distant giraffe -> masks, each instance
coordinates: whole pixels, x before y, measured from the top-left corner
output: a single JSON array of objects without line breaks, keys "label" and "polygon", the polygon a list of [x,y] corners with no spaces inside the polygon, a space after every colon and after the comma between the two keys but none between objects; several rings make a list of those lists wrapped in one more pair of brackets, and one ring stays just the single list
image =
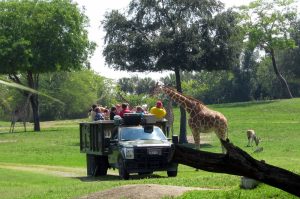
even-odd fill
[{"label": "distant giraffe", "polygon": [[[155,90],[154,88],[154,93],[160,93],[162,92],[169,96],[170,98],[185,109],[190,115],[188,122],[192,132],[196,147],[198,150],[200,147],[200,133],[206,133],[212,131],[214,131],[219,139],[226,140],[227,138],[227,120],[224,115],[216,111],[214,111],[205,106],[202,102],[191,97],[186,96],[173,89],[169,87],[165,86],[156,85]],[[225,152],[223,145],[222,147],[223,152]]]},{"label": "distant giraffe", "polygon": [[26,128],[26,123],[29,118],[30,112],[30,100],[31,94],[29,94],[24,102],[20,104],[12,111],[11,120],[11,124],[9,132],[12,133],[14,132],[15,123],[19,121],[23,123],[25,133],[27,131]]},{"label": "distant giraffe", "polygon": [[168,100],[167,106],[165,107],[166,111],[166,115],[165,118],[167,119],[167,123],[168,133],[168,135],[171,129],[171,135],[174,135],[173,122],[174,124],[174,115],[173,111],[172,100]]}]

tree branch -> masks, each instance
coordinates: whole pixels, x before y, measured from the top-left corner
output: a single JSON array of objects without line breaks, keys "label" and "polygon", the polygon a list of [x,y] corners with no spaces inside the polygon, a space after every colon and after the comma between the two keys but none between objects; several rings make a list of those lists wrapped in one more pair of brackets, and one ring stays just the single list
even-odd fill
[{"label": "tree branch", "polygon": [[228,141],[221,141],[223,145],[227,150],[227,154],[219,154],[202,151],[195,150],[190,148],[179,145],[175,145],[175,153],[174,151],[173,161],[182,164],[190,166],[195,168],[200,169],[211,172],[224,173],[235,175],[244,176],[260,181],[274,187],[276,187],[297,196],[300,196],[300,176],[289,171],[278,167],[273,166],[268,164],[263,161],[257,161],[244,151],[238,147],[235,146]]}]

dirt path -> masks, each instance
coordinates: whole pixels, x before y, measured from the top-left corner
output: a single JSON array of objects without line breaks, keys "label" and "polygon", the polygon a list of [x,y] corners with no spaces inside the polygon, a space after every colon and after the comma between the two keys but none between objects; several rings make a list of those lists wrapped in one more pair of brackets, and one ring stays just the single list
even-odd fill
[{"label": "dirt path", "polygon": [[99,192],[94,193],[87,196],[82,197],[79,199],[159,199],[167,196],[170,197],[176,197],[182,195],[184,192],[194,190],[216,190],[218,189],[199,188],[195,187],[191,187],[173,186],[168,185],[146,184],[136,184],[134,185],[126,185],[107,190]]},{"label": "dirt path", "polygon": [[0,168],[7,169],[22,171],[26,171],[31,172],[45,174],[63,177],[81,177],[86,175],[86,170],[81,168],[64,167],[60,166],[37,165],[28,165],[14,164],[4,163],[0,163]]}]

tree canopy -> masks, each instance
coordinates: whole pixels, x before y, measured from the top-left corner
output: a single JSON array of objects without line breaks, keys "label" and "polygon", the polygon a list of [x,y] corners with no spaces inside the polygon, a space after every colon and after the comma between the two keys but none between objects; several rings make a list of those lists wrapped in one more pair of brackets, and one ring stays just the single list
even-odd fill
[{"label": "tree canopy", "polygon": [[243,18],[242,22],[249,48],[259,48],[265,51],[267,55],[271,57],[274,71],[278,78],[286,89],[286,97],[291,98],[292,96],[288,85],[285,79],[279,70],[275,57],[275,52],[281,50],[296,47],[295,42],[290,33],[292,33],[294,28],[293,24],[296,22],[296,18],[297,14],[294,0],[275,0],[271,2],[266,0],[257,0],[252,2],[247,6],[241,7],[241,15]]},{"label": "tree canopy", "polygon": [[132,71],[149,71],[176,70],[177,69],[189,71],[206,69],[210,70],[219,69],[226,69],[232,65],[232,60],[237,57],[238,52],[234,50],[238,41],[234,40],[232,36],[236,33],[237,29],[235,29],[236,22],[234,13],[230,11],[215,15],[222,10],[223,4],[217,1],[173,1],[169,0],[165,1],[156,1],[152,0],[146,1],[135,0],[130,3],[127,15],[123,14],[116,10],[107,13],[103,22],[106,33],[105,41],[106,45],[103,53],[106,58],[106,62],[116,69]]},{"label": "tree canopy", "polygon": [[[8,74],[11,80],[17,83],[27,85],[31,88],[38,90],[39,74],[45,72],[78,70],[84,66],[88,66],[87,60],[89,56],[93,51],[95,44],[89,41],[86,28],[88,24],[88,19],[71,0],[42,0],[38,1],[30,0],[9,0],[0,2],[0,61],[1,65],[0,70],[0,74]],[[30,98],[32,110],[33,110],[34,130],[40,131],[38,112],[39,114],[38,94],[33,94]],[[28,93],[23,94],[28,96]],[[21,77],[25,80],[24,82]]]},{"label": "tree canopy", "polygon": [[[190,71],[211,70],[228,69],[234,64],[238,57],[239,53],[239,47],[238,30],[236,27],[237,20],[233,11],[221,12],[224,6],[220,1],[210,0],[201,1],[195,0],[132,0],[129,5],[127,14],[116,10],[106,13],[103,25],[106,32],[105,43],[103,54],[107,63],[115,69],[131,71],[157,71],[170,70],[175,72],[176,80],[176,89],[182,93],[180,75],[180,71]],[[186,134],[186,120],[185,111],[181,108],[181,123],[180,132]],[[180,135],[180,142],[186,142],[185,135]]]},{"label": "tree canopy", "polygon": [[87,32],[86,28],[88,21],[87,17],[69,0],[38,1],[28,0],[9,0],[0,2],[0,57],[1,62],[0,73],[7,74],[15,74],[19,72],[26,72],[30,71],[34,73],[50,72],[60,70],[80,69],[83,64],[87,64],[87,59],[90,54],[94,44],[88,41]]}]

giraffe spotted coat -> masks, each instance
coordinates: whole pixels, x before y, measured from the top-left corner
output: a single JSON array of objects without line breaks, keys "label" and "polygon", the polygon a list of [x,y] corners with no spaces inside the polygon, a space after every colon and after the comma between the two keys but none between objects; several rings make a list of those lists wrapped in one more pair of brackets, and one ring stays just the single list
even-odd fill
[{"label": "giraffe spotted coat", "polygon": [[219,139],[226,140],[227,138],[227,119],[222,113],[212,110],[207,107],[200,101],[188,96],[186,96],[172,88],[164,86],[157,85],[155,89],[155,93],[159,93],[162,92],[169,96],[170,98],[185,109],[189,113],[190,117],[188,120],[189,127],[190,127],[192,132],[195,143],[197,148],[200,148],[200,133],[206,133],[214,131]]}]

